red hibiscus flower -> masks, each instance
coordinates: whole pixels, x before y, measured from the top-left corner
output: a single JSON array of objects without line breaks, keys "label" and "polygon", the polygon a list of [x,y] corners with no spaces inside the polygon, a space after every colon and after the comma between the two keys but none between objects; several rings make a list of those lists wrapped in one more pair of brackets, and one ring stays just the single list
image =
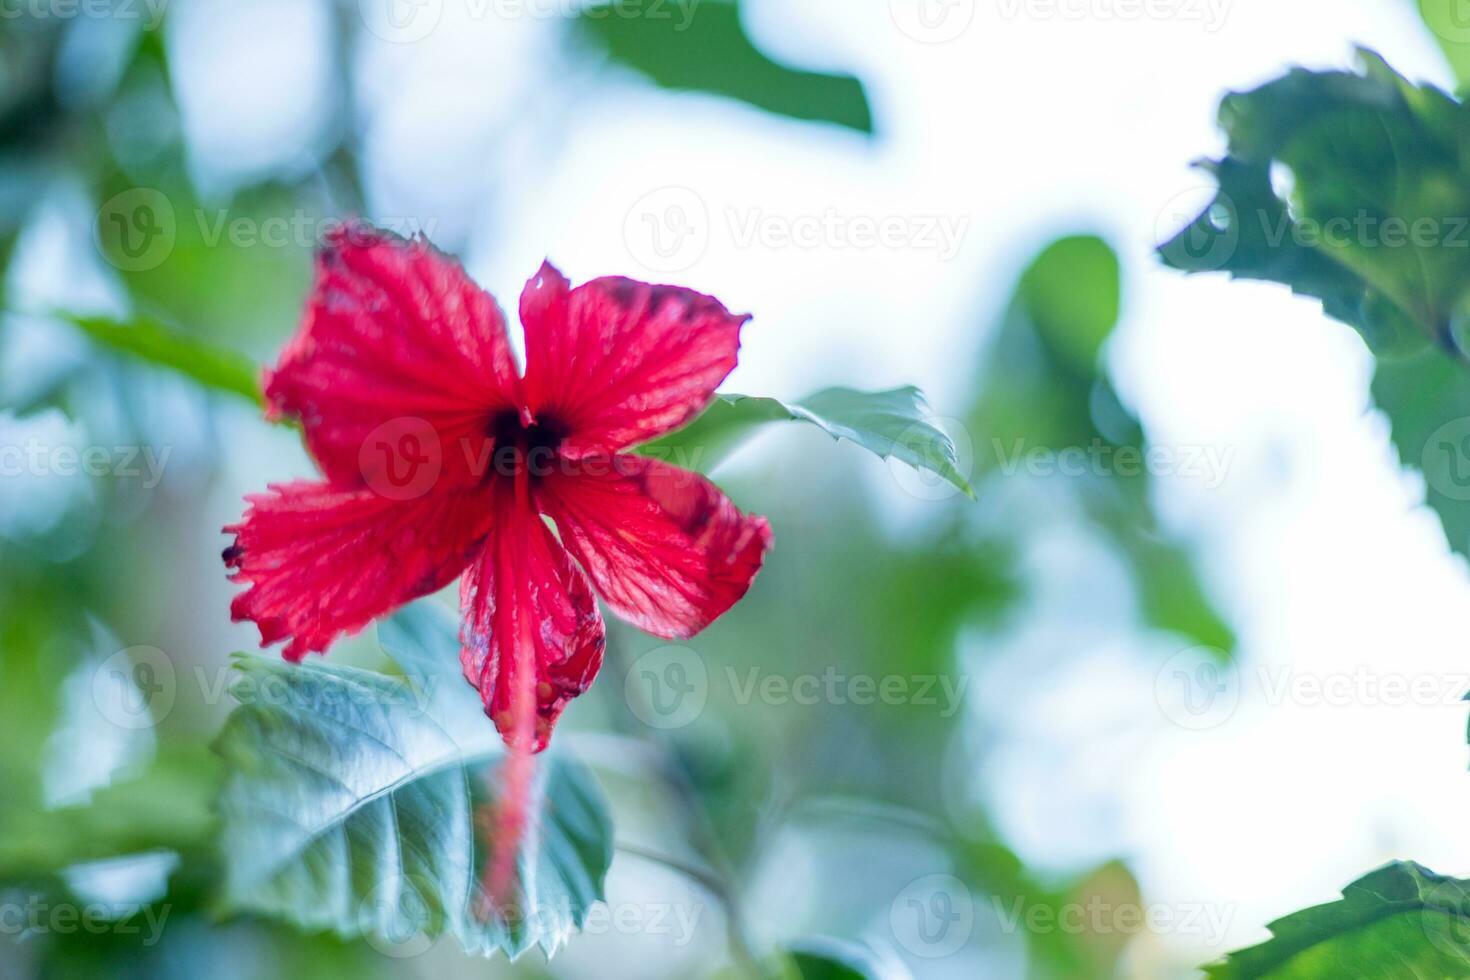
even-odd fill
[{"label": "red hibiscus flower", "polygon": [[294,662],[416,597],[439,590],[462,574],[462,666],[504,739],[524,757],[545,747],[562,709],[590,685],[601,664],[606,638],[594,593],[631,624],[662,637],[687,639],[743,597],[773,540],[766,520],[742,514],[715,486],[696,474],[623,451],[682,425],[699,413],[735,364],[744,318],[698,292],[612,277],[575,287],[547,263],[527,285],[519,301],[527,356],[524,376],[518,374],[502,312],[457,263],[422,240],[406,241],[357,224],[332,235],[320,254],[302,328],[265,379],[268,413],[297,418],[326,480],[293,482],[253,496],[224,558],[235,580],[251,584],[232,604],[233,618],[258,623],[264,645],[286,639],[285,656]]}]

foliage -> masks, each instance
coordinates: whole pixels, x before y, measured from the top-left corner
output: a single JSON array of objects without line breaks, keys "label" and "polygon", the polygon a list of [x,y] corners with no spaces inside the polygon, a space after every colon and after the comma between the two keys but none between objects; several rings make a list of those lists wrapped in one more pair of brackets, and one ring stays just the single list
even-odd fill
[{"label": "foliage", "polygon": [[743,28],[739,6],[732,0],[704,0],[690,4],[660,3],[655,0],[612,0],[585,8],[577,19],[580,36],[602,49],[615,62],[635,69],[665,88],[718,94],[791,119],[828,122],[867,134],[873,131],[872,114],[862,85],[856,77],[796,70],[774,62],[757,48]]},{"label": "foliage", "polygon": [[1426,500],[1440,517],[1452,548],[1470,554],[1470,521],[1460,440],[1470,409],[1470,362],[1463,327],[1470,305],[1470,108],[1434,87],[1409,83],[1375,54],[1364,49],[1360,73],[1296,70],[1255,90],[1226,97],[1219,118],[1230,142],[1227,157],[1203,165],[1220,183],[1215,202],[1159,250],[1167,263],[1189,272],[1225,271],[1234,276],[1278,282],[1321,302],[1325,313],[1355,328],[1377,357],[1372,398],[1389,419],[1399,456],[1406,466],[1427,469]]},{"label": "foliage", "polygon": [[1342,900],[1301,911],[1271,923],[1272,940],[1236,953],[1205,971],[1217,980],[1305,980],[1336,975],[1344,969],[1361,976],[1465,976],[1470,970],[1470,882],[1441,876],[1411,862],[1393,862],[1345,887]]},{"label": "foliage", "polygon": [[548,759],[537,792],[538,832],[523,841],[517,896],[511,906],[490,910],[477,882],[489,847],[483,814],[495,811],[497,762],[504,756],[503,743],[484,721],[474,692],[457,677],[457,627],[424,605],[403,610],[384,626],[385,644],[397,653],[407,681],[331,664],[295,665],[252,657],[240,658],[233,693],[241,702],[216,743],[228,771],[220,799],[222,858],[226,874],[221,901],[224,910],[252,910],[346,938],[368,935],[395,947],[423,936],[453,935],[467,952],[519,954],[535,944],[551,955],[585,922],[592,903],[603,898],[603,882],[611,860],[612,827],[593,777],[569,758]]}]

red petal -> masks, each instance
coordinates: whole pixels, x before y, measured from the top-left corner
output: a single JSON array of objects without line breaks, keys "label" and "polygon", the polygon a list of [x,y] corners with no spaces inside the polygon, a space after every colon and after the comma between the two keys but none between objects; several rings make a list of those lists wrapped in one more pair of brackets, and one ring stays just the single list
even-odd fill
[{"label": "red petal", "polygon": [[483,448],[487,419],[496,412],[520,404],[519,384],[502,314],[492,297],[477,286],[457,263],[422,240],[405,240],[363,225],[350,225],[333,234],[319,255],[303,327],[267,378],[266,397],[270,414],[299,416],[305,426],[307,445],[334,484],[377,487],[385,471],[390,484],[416,457],[431,460],[435,477],[463,478]]},{"label": "red petal", "polygon": [[668,638],[687,638],[701,630],[745,595],[773,540],[766,519],[742,514],[716,486],[695,474],[649,459],[622,454],[609,460],[585,460],[577,474],[557,473],[544,478],[541,487],[543,509],[557,524],[562,540],[592,580],[601,596],[619,615],[645,631]]},{"label": "red petal", "polygon": [[543,520],[527,503],[517,503],[509,483],[501,480],[488,488],[494,499],[492,530],[483,550],[462,581],[462,665],[466,678],[479,690],[487,712],[508,742],[515,731],[514,692],[519,668],[518,645],[529,644],[535,679],[535,751],[544,750],[557,719],[568,703],[590,686],[602,663],[605,640],[604,626],[590,585]]},{"label": "red petal", "polygon": [[326,484],[303,482],[271,487],[267,493],[247,497],[250,507],[241,523],[224,529],[235,536],[235,543],[223,552],[233,580],[253,583],[231,604],[234,621],[253,620],[260,628],[263,646],[290,638],[283,655],[297,662],[308,652],[323,652],[340,633],[354,633],[375,618],[408,601],[444,587],[466,567],[486,533],[488,513],[483,497],[467,494],[438,494],[411,502],[395,502],[369,490],[338,490]]},{"label": "red petal", "polygon": [[572,290],[558,271],[547,263],[521,294],[521,318],[526,334],[527,367],[524,381],[527,403],[533,415],[553,415],[572,431],[559,451],[570,457],[610,453],[653,438],[690,420],[707,406],[717,386],[736,365],[740,329],[750,317],[732,315],[718,300],[686,289],[651,285],[622,278],[599,278]]}]

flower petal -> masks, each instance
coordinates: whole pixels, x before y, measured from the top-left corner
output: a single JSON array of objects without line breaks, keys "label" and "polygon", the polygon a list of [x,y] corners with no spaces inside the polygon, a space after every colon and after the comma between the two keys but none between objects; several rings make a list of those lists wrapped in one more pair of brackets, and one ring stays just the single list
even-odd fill
[{"label": "flower petal", "polygon": [[260,628],[263,646],[288,638],[284,656],[299,662],[307,652],[323,652],[340,633],[354,633],[375,618],[408,601],[445,587],[469,564],[488,528],[488,511],[481,495],[438,493],[412,502],[393,501],[369,490],[340,490],[326,484],[301,481],[269,488],[269,492],[248,497],[250,507],[241,523],[225,528],[236,540],[222,555],[235,580],[252,584],[232,602],[234,621],[253,620]]},{"label": "flower petal", "polygon": [[714,298],[682,288],[651,285],[619,277],[597,279],[574,289],[556,269],[546,263],[521,295],[521,318],[526,334],[527,369],[524,381],[527,403],[533,415],[554,415],[570,432],[560,451],[570,457],[610,453],[653,438],[687,422],[706,407],[720,383],[736,365],[740,329],[750,317],[733,315]]},{"label": "flower petal", "polygon": [[556,522],[563,542],[592,580],[600,595],[621,617],[646,631],[669,639],[693,636],[737,602],[747,591],[774,539],[764,517],[743,515],[716,486],[696,474],[649,459],[622,454],[609,460],[585,460],[577,474],[557,473],[544,478],[540,487],[542,508]]},{"label": "flower petal", "polygon": [[373,485],[384,470],[403,463],[393,458],[401,443],[411,460],[420,454],[433,459],[435,476],[464,480],[484,446],[487,418],[520,402],[520,388],[503,316],[493,298],[474,283],[459,264],[423,240],[405,240],[363,225],[349,225],[332,234],[319,255],[303,326],[265,382],[269,414],[300,417],[309,448],[331,481],[346,486]]},{"label": "flower petal", "polygon": [[462,581],[462,665],[466,678],[479,690],[487,712],[508,742],[516,725],[512,710],[520,642],[530,643],[535,675],[535,752],[545,748],[557,719],[568,703],[590,686],[602,663],[606,634],[591,586],[539,515],[526,502],[518,503],[508,481],[491,484],[493,528],[482,552]]}]

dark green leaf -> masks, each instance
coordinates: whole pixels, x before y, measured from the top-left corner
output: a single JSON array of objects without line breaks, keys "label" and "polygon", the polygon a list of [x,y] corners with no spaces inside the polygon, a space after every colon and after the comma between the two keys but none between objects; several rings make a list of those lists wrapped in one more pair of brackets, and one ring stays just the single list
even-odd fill
[{"label": "dark green leaf", "polygon": [[[1449,343],[1452,320],[1463,311],[1470,276],[1470,110],[1437,88],[1411,85],[1371,52],[1362,51],[1363,74],[1298,70],[1255,90],[1225,97],[1219,119],[1230,143],[1227,157],[1204,166],[1217,177],[1220,192],[1211,207],[1160,249],[1166,262],[1185,271],[1225,271],[1237,276],[1284,283],[1297,292],[1320,300],[1328,314],[1357,328],[1374,350],[1391,352],[1432,340]],[[1272,174],[1291,180],[1290,200],[1281,197]]]},{"label": "dark green leaf", "polygon": [[1206,968],[1207,975],[1218,980],[1327,980],[1342,977],[1470,977],[1470,881],[1443,877],[1411,862],[1394,862],[1345,887],[1341,901],[1305,909],[1270,924],[1272,940],[1232,954],[1224,961]]},{"label": "dark green leaf", "polygon": [[[1431,86],[1412,86],[1371,52],[1363,52],[1363,73],[1295,71],[1256,90],[1226,97],[1220,119],[1229,139],[1228,157],[1210,165],[1221,186],[1215,204],[1160,250],[1168,263],[1187,271],[1225,270],[1233,275],[1285,283],[1298,293],[1320,300],[1327,314],[1356,328],[1378,357],[1372,396],[1389,419],[1401,461],[1426,471],[1428,504],[1438,513],[1452,548],[1470,555],[1470,373],[1465,346],[1470,282],[1470,108]],[[1272,171],[1292,175],[1289,201],[1272,184]]]},{"label": "dark green leaf", "polygon": [[264,913],[309,928],[396,946],[450,934],[469,952],[517,954],[537,944],[550,955],[585,921],[590,906],[600,898],[613,847],[611,825],[595,781],[580,765],[553,753],[542,757],[535,811],[537,831],[525,839],[519,863],[520,895],[514,905],[481,918],[479,877],[486,849],[476,829],[475,813],[493,805],[501,740],[480,711],[465,715],[464,683],[446,683],[458,663],[453,624],[423,603],[399,614],[386,634],[411,682],[329,663],[293,664],[242,656],[233,692],[240,701],[216,744],[228,771],[220,802],[225,909]]},{"label": "dark green leaf", "polygon": [[907,973],[897,973],[894,968],[880,962],[871,950],[857,944],[825,937],[814,937],[793,943],[788,950],[788,958],[795,973],[795,980],[896,980]]},{"label": "dark green leaf", "polygon": [[259,368],[248,358],[243,355],[176,332],[155,320],[145,318],[123,321],[100,317],[60,315],[77,326],[93,339],[109,348],[181,373],[210,388],[239,395],[259,405],[264,404],[259,384]]},{"label": "dark green leaf", "polygon": [[734,394],[718,395],[706,411],[683,429],[642,446],[639,453],[703,471],[712,468],[742,441],[768,422],[802,420],[817,426],[835,439],[847,439],[884,458],[894,457],[916,468],[937,474],[973,498],[973,490],[960,472],[954,444],[939,427],[920,391],[912,386],[877,392],[862,392],[844,388],[827,388],[797,402]]},{"label": "dark green leaf", "polygon": [[732,98],[782,116],[804,120],[830,122],[866,133],[872,133],[872,116],[862,84],[853,76],[824,74],[793,69],[773,62],[753,44],[741,23],[738,5],[727,0],[706,0],[696,3],[658,2],[654,0],[614,0],[610,3],[589,6],[576,19],[580,34],[605,50],[614,61],[636,69],[664,88],[711,93]]},{"label": "dark green leaf", "polygon": [[1470,554],[1470,375],[1459,362],[1428,349],[1415,357],[1403,359],[1383,359],[1377,363],[1371,389],[1374,401],[1389,419],[1393,442],[1404,465],[1424,471],[1426,502],[1438,513],[1450,545],[1461,554]]}]

